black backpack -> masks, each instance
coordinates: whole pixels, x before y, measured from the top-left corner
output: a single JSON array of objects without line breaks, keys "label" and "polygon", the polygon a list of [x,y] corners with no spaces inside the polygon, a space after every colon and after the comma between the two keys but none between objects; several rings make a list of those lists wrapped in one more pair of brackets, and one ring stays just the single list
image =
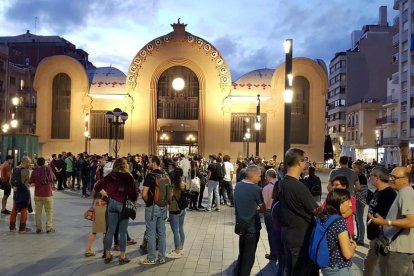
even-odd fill
[{"label": "black backpack", "polygon": [[174,197],[177,202],[178,206],[180,210],[186,209],[188,207],[191,200],[191,195],[188,191],[184,190],[181,190],[180,198],[178,200],[174,195]]},{"label": "black backpack", "polygon": [[21,168],[17,167],[13,170],[13,172],[11,178],[11,183],[12,187],[18,187],[22,185],[23,185],[21,178]]},{"label": "black backpack", "polygon": [[222,164],[218,163],[216,163],[216,175],[217,177],[220,181],[223,180],[226,173],[225,168],[224,161]]}]

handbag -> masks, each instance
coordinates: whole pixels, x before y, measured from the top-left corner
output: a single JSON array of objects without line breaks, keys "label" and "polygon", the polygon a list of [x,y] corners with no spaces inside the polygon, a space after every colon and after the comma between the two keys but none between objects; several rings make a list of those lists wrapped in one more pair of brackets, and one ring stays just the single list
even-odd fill
[{"label": "handbag", "polygon": [[389,250],[390,244],[406,229],[402,228],[391,238],[393,239],[389,240],[383,235],[380,235],[375,241],[375,251],[377,255],[380,255],[385,256],[389,255]]},{"label": "handbag", "polygon": [[248,228],[249,230],[250,223],[248,223],[241,219],[236,219],[235,229],[234,230],[235,234],[239,235],[240,236],[246,235],[248,232]]},{"label": "handbag", "polygon": [[93,221],[94,219],[94,210],[91,206],[91,208],[87,210],[84,214],[84,218],[88,220]]},{"label": "handbag", "polygon": [[136,216],[136,213],[138,206],[137,204],[128,199],[128,195],[127,198],[123,206],[123,208],[120,215],[120,220],[132,218],[130,219],[135,220]]}]

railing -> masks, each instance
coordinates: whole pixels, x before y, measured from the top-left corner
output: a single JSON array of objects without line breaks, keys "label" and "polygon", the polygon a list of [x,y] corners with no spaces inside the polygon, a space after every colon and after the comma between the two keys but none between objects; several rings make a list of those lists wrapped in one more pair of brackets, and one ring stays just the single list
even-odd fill
[{"label": "railing", "polygon": [[392,77],[392,83],[394,84],[398,84],[399,80],[399,72],[397,72],[393,74]]},{"label": "railing", "polygon": [[408,91],[407,89],[403,89],[401,93],[401,102],[407,102],[407,91]]},{"label": "railing", "polygon": [[379,126],[383,124],[387,124],[396,123],[398,120],[395,116],[389,115],[384,117],[378,118],[376,120],[376,125]]},{"label": "railing", "polygon": [[393,95],[387,96],[386,100],[386,104],[397,103],[398,103],[398,97],[395,92]]},{"label": "railing", "polygon": [[185,100],[181,100],[172,99],[168,97],[158,97],[158,113],[157,115],[159,119],[175,119],[194,120],[198,119],[198,98],[188,98]]},{"label": "railing", "polygon": [[381,144],[383,145],[398,146],[400,141],[398,137],[384,137],[381,142],[382,142]]}]

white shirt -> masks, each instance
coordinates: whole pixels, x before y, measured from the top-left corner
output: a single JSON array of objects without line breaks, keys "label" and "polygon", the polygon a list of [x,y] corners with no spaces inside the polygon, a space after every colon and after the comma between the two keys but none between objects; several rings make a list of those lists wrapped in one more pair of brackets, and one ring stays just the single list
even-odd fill
[{"label": "white shirt", "polygon": [[224,163],[225,171],[226,171],[225,175],[223,179],[225,181],[232,181],[231,177],[231,173],[235,172],[234,171],[234,169],[233,164],[227,161],[225,162]]},{"label": "white shirt", "polygon": [[191,166],[190,162],[187,158],[183,158],[180,162],[180,167],[182,168],[183,172],[183,176],[188,177],[190,168]]}]

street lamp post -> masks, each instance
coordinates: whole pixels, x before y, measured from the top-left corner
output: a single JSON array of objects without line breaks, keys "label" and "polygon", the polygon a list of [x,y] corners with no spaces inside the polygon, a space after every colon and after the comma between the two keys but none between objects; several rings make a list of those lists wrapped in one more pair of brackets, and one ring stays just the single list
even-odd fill
[{"label": "street lamp post", "polygon": [[125,124],[125,122],[128,118],[128,114],[125,112],[123,112],[120,108],[116,108],[112,111],[110,111],[106,112],[105,116],[108,121],[110,124],[110,128],[111,128],[113,124],[114,128],[114,134],[115,144],[114,148],[115,158],[118,158],[119,147],[118,143],[119,135],[119,130],[120,126]]},{"label": "street lamp post", "polygon": [[87,113],[84,118],[85,124],[84,137],[85,135],[85,152],[88,153],[88,142],[90,138],[89,127],[89,113]]},{"label": "street lamp post", "polygon": [[259,155],[260,139],[260,130],[261,126],[260,119],[260,94],[257,95],[256,112],[255,130],[255,134],[256,150],[255,154],[258,158]]},{"label": "street lamp post", "polygon": [[18,126],[18,120],[16,119],[17,115],[17,108],[19,104],[19,99],[17,95],[16,94],[11,100],[13,107],[12,119],[10,123],[11,126],[13,130],[12,133],[12,149],[13,165],[14,167],[17,163],[16,152],[15,146],[16,148],[16,130]]},{"label": "street lamp post", "polygon": [[378,161],[379,155],[379,130],[375,130],[376,140],[375,139],[376,147],[376,160],[378,163],[379,159]]},{"label": "street lamp post", "polygon": [[248,127],[250,120],[247,116],[244,121],[245,125],[245,132],[244,137],[246,141],[246,147],[247,149],[246,158],[249,158],[249,142],[251,135],[250,131],[250,127]]},{"label": "street lamp post", "polygon": [[291,121],[291,105],[293,97],[292,84],[293,84],[292,65],[292,59],[293,39],[286,39],[284,43],[285,57],[285,82],[284,101],[285,105],[284,106],[284,152],[283,151],[285,169],[287,168],[287,164],[285,159],[285,155],[287,151],[290,147],[290,143]]}]

